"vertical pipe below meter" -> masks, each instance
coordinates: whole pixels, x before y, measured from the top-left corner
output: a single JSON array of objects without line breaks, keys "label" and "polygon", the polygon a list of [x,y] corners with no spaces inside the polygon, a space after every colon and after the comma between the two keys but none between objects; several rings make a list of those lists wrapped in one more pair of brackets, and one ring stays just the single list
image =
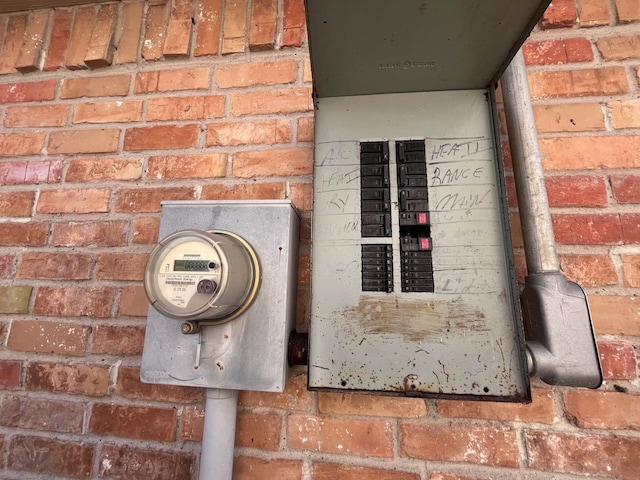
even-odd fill
[{"label": "vertical pipe below meter", "polygon": [[559,266],[542,165],[533,110],[531,102],[524,57],[520,49],[501,78],[509,139],[513,160],[513,167],[523,234],[526,261],[529,274],[553,272],[559,272]]},{"label": "vertical pipe below meter", "polygon": [[234,390],[214,389],[206,389],[206,397],[203,439],[201,449],[199,480],[231,480],[232,476],[238,392]]}]

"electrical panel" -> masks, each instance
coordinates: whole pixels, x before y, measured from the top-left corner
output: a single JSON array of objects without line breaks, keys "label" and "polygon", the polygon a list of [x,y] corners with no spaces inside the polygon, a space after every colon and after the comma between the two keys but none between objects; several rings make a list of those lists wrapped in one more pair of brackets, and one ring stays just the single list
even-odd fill
[{"label": "electrical panel", "polygon": [[312,287],[309,370],[309,388],[424,396],[451,396],[510,401],[527,401],[530,397],[517,284],[514,277],[507,209],[492,90],[472,90],[317,98],[312,263]]},{"label": "electrical panel", "polygon": [[299,216],[290,201],[163,201],[159,235],[161,240],[149,256],[145,276],[145,288],[150,301],[140,375],[142,382],[235,390],[283,392],[288,372],[288,340],[295,327]]}]

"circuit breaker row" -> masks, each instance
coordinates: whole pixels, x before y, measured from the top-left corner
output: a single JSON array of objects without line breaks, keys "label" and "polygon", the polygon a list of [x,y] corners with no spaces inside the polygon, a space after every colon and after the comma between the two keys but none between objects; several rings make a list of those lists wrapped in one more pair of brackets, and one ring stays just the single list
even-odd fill
[{"label": "circuit breaker row", "polygon": [[[398,223],[400,227],[400,240],[402,292],[434,292],[434,287],[431,248],[429,205],[428,199],[425,145],[422,141],[396,142],[398,193]],[[361,205],[361,237],[392,237],[389,163],[389,142],[362,142],[360,146]],[[362,244],[362,291],[372,291],[393,292],[393,249],[391,244]]]}]

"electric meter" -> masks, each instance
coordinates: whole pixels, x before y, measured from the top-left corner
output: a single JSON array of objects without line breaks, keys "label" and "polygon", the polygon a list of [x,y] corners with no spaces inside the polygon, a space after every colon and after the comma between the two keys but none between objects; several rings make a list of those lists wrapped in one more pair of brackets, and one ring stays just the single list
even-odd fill
[{"label": "electric meter", "polygon": [[214,325],[228,322],[243,313],[250,305],[258,290],[260,279],[260,269],[257,255],[249,243],[237,234],[220,230],[207,231],[193,230],[180,230],[162,239],[151,253],[147,262],[144,279],[145,291],[152,306],[166,317],[184,321],[180,331],[185,334],[197,332],[201,325]]}]

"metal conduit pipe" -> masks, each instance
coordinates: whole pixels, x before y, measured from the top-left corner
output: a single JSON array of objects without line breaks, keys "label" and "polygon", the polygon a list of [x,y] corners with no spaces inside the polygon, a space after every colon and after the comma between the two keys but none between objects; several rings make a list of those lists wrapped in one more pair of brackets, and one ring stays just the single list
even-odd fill
[{"label": "metal conduit pipe", "polygon": [[208,388],[206,392],[204,427],[201,449],[199,480],[231,480],[233,468],[238,391],[232,390],[216,389]]},{"label": "metal conduit pipe", "polygon": [[502,77],[503,96],[520,214],[528,273],[521,297],[530,373],[551,385],[559,385],[598,388],[602,382],[602,373],[586,295],[579,285],[566,279],[560,270],[546,191],[534,117],[523,54],[519,50]]}]

